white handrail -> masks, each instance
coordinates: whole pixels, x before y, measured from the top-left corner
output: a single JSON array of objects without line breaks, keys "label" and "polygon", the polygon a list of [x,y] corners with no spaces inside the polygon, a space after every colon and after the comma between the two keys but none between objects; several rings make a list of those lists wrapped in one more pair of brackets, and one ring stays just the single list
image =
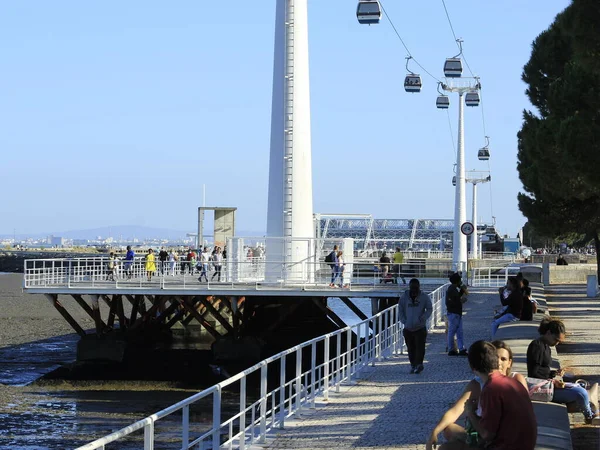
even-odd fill
[{"label": "white handrail", "polygon": [[[268,431],[284,426],[286,419],[293,415],[300,415],[304,407],[314,408],[316,397],[327,399],[331,389],[339,390],[341,384],[355,378],[366,366],[373,366],[385,356],[403,353],[402,325],[397,321],[399,305],[395,305],[359,323],[310,340],[272,356],[217,384],[173,405],[117,431],[80,447],[76,450],[105,449],[106,445],[119,440],[139,430],[144,429],[144,450],[153,450],[156,436],[155,422],[178,411],[182,411],[181,433],[182,437],[181,449],[203,448],[210,443],[213,449],[224,448],[244,448],[256,442],[264,442]],[[189,407],[195,403],[212,395],[213,421],[211,428],[190,441],[191,435],[189,413]],[[221,395],[223,389],[240,382],[240,411],[222,422]],[[446,283],[431,293],[433,312],[427,327],[431,329],[442,321],[445,292],[450,283]],[[260,373],[260,397],[250,405],[246,404],[246,379],[253,373]],[[279,386],[269,392],[267,383],[269,368],[279,371]],[[288,358],[293,359],[295,364],[295,375],[290,380],[286,376],[286,365]],[[305,365],[308,369],[302,372],[304,353],[310,353],[310,364]],[[317,346],[323,343],[323,352],[317,351]],[[330,358],[330,348],[335,347],[334,356]],[[323,354],[323,362],[317,362]],[[257,408],[261,413],[256,416]]]},{"label": "white handrail", "polygon": [[[230,289],[243,286],[247,289],[253,286],[257,289],[278,288],[294,286],[306,289],[327,287],[331,283],[332,268],[322,259],[306,260],[290,263],[262,258],[249,258],[242,260],[225,260],[219,263],[193,264],[189,261],[154,261],[155,270],[151,277],[148,273],[144,257],[137,257],[131,261],[120,259],[112,262],[106,257],[92,257],[88,258],[38,259],[25,260],[23,286],[27,289],[57,288],[131,289]],[[383,265],[374,260],[355,260],[347,264],[344,273],[344,284],[350,289],[359,285],[362,290],[369,286],[373,289],[392,287],[392,282],[414,277],[424,280],[432,280],[436,283],[443,283],[452,271],[451,261],[434,261],[430,260],[408,261],[400,265],[389,263],[386,271],[382,270]],[[340,285],[342,279],[335,279]],[[395,275],[396,268],[400,274]]]}]

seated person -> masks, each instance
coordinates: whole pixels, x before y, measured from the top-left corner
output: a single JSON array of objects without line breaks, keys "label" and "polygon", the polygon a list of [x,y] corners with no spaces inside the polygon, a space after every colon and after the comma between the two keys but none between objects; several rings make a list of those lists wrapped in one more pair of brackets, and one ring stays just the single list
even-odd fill
[{"label": "seated person", "polygon": [[565,326],[561,321],[556,319],[547,318],[542,320],[538,329],[540,337],[530,343],[527,352],[527,357],[528,377],[540,379],[553,379],[554,387],[554,394],[552,400],[555,403],[565,404],[573,402],[577,405],[578,410],[583,413],[586,423],[590,424],[600,415],[595,404],[591,404],[589,395],[585,388],[575,383],[565,383],[560,379],[554,379],[558,375],[562,375],[562,371],[558,372],[550,369],[552,360],[550,347],[556,346],[565,339]]},{"label": "seated person", "polygon": [[533,321],[533,315],[537,310],[537,303],[534,303],[531,297],[531,290],[528,280],[524,279],[522,292],[523,298],[523,306],[520,319],[522,321]]},{"label": "seated person", "polygon": [[513,360],[513,354],[512,350],[508,344],[500,340],[496,340],[491,343],[497,349],[499,364],[499,369],[502,374],[508,377],[513,378],[523,385],[528,392],[528,387],[527,382],[524,375],[517,372],[512,372]]},{"label": "seated person", "polygon": [[[438,435],[442,432],[444,437],[449,444],[442,447],[443,449],[464,448],[476,444],[475,440],[477,439],[472,430],[467,431],[464,427],[455,423],[465,411],[465,404],[470,401],[478,403],[483,383],[479,377],[476,377],[468,383],[461,395],[455,403],[442,417],[432,432],[427,442],[426,446],[427,450],[432,450],[434,445],[438,445]],[[497,350],[499,371],[505,376],[513,378],[523,385],[527,391],[528,387],[524,376],[520,374],[511,372],[513,361],[513,356],[512,351],[509,346],[502,341],[497,340],[492,343]],[[481,414],[480,407],[477,414]]]},{"label": "seated person", "polygon": [[483,341],[476,341],[469,349],[469,364],[474,374],[478,376],[484,383],[479,400],[480,409],[474,402],[468,402],[465,407],[468,421],[477,437],[476,445],[480,447],[507,450],[511,449],[528,450],[534,450],[537,438],[537,423],[532,404],[528,393],[516,379],[502,375],[499,370],[498,356],[496,348],[489,342]]},{"label": "seated person", "polygon": [[523,297],[520,289],[519,288],[519,280],[515,277],[509,277],[508,280],[507,286],[510,291],[510,293],[506,299],[502,301],[503,306],[508,306],[499,316],[495,316],[494,320],[492,323],[492,338],[493,338],[499,326],[503,323],[520,320],[523,304]]}]

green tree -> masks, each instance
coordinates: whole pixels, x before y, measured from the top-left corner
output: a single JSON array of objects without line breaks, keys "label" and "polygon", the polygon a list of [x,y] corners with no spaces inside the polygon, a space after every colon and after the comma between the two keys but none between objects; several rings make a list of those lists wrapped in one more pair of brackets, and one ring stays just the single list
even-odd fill
[{"label": "green tree", "polygon": [[542,235],[557,238],[579,235],[582,241],[594,239],[600,280],[600,177],[598,170],[600,163],[600,3],[596,0],[573,0],[571,4],[558,16],[548,29],[539,35],[533,43],[531,58],[524,68],[522,78],[528,86],[526,93],[538,112],[525,111],[523,124],[518,136],[518,170],[525,192],[518,195],[519,207],[534,229]]}]

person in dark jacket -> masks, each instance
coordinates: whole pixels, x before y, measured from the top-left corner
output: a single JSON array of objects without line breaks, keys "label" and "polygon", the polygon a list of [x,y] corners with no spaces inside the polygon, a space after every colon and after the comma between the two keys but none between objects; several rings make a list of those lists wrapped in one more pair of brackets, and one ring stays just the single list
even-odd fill
[{"label": "person in dark jacket", "polygon": [[409,290],[405,291],[398,303],[399,319],[403,326],[403,334],[407,347],[411,369],[410,373],[419,373],[423,371],[424,367],[423,363],[425,352],[425,347],[427,332],[427,320],[432,316],[432,303],[429,295],[420,290],[420,283],[418,279],[414,278],[409,281]]},{"label": "person in dark jacket", "polygon": [[533,315],[537,310],[537,306],[534,302],[531,297],[531,288],[527,279],[523,279],[522,282],[523,287],[522,290],[523,300],[523,304],[520,321],[533,321]]},{"label": "person in dark jacket", "polygon": [[553,379],[554,391],[552,402],[563,404],[575,402],[585,418],[586,423],[593,424],[600,420],[600,414],[597,409],[597,406],[590,403],[590,398],[588,392],[581,385],[574,383],[565,383],[559,378],[554,378],[562,376],[562,371],[556,371],[549,369],[552,362],[551,350],[550,347],[556,346],[565,339],[565,327],[562,321],[555,319],[547,318],[542,320],[538,329],[540,337],[530,343],[527,352],[527,363],[528,377],[540,379]]},{"label": "person in dark jacket", "polygon": [[520,289],[519,288],[519,283],[516,277],[509,277],[508,280],[507,286],[510,291],[510,293],[507,298],[502,300],[502,305],[508,307],[503,310],[503,313],[492,322],[492,337],[493,339],[499,326],[504,323],[520,320],[523,304],[523,297]]},{"label": "person in dark jacket", "polygon": [[[467,351],[464,344],[463,335],[462,309],[463,304],[466,300],[465,291],[461,288],[462,284],[460,273],[453,273],[449,279],[452,284],[447,290],[445,300],[448,322],[447,348],[449,349],[448,356],[455,356],[459,355],[467,357]],[[458,350],[454,350],[454,338],[456,335]]]}]

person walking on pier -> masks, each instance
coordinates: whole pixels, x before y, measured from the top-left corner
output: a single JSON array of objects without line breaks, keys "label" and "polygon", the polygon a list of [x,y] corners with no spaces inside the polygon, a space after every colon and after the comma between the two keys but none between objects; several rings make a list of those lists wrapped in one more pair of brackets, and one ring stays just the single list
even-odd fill
[{"label": "person walking on pier", "polygon": [[340,280],[340,288],[347,288],[348,286],[344,284],[344,273],[346,264],[345,263],[343,256],[343,251],[338,251],[337,256],[338,260],[337,263],[338,273]]},{"label": "person walking on pier", "polygon": [[155,257],[153,250],[153,249],[149,248],[147,256],[146,254],[145,267],[147,273],[148,281],[151,281],[152,276],[156,270]]},{"label": "person walking on pier", "polygon": [[[464,345],[463,335],[462,306],[466,301],[465,291],[462,287],[462,281],[459,273],[454,273],[448,278],[452,284],[447,290],[445,299],[445,303],[447,311],[448,327],[447,342],[448,356],[467,356],[467,351]],[[458,350],[454,350],[454,339],[456,335]]]},{"label": "person walking on pier", "polygon": [[380,265],[381,274],[380,283],[387,283],[387,281],[391,281],[391,278],[388,278],[391,262],[390,258],[388,257],[386,252],[384,251],[379,261]]},{"label": "person walking on pier", "polygon": [[206,282],[208,282],[207,272],[209,268],[210,258],[209,252],[207,247],[206,246],[200,256],[200,260],[201,264],[200,269],[200,275],[198,279],[199,282],[202,282],[202,278],[204,277]]},{"label": "person walking on pier", "polygon": [[114,252],[110,252],[110,253],[107,266],[107,281],[115,281],[115,280],[116,258]]},{"label": "person walking on pier", "polygon": [[338,246],[334,244],[333,250],[326,256],[325,260],[329,265],[332,271],[331,276],[331,281],[329,287],[335,287],[335,282],[339,275],[338,266]]},{"label": "person walking on pier", "polygon": [[398,284],[398,278],[401,278],[404,285],[406,285],[406,282],[402,272],[402,265],[404,256],[399,246],[398,246],[393,256],[393,264],[394,262],[393,268],[394,284]]},{"label": "person walking on pier", "polygon": [[132,249],[130,245],[126,246],[127,252],[125,257],[124,270],[128,279],[132,278],[134,260],[135,256],[135,252]]},{"label": "person walking on pier", "polygon": [[427,320],[432,316],[432,304],[430,296],[420,290],[420,283],[418,279],[414,278],[409,281],[409,289],[404,292],[398,303],[399,319],[403,326],[403,334],[407,347],[411,368],[410,373],[421,373],[424,369],[423,361],[425,354],[425,346],[427,334]]},{"label": "person walking on pier", "polygon": [[211,278],[211,282],[217,275],[217,281],[220,282],[221,280],[222,260],[223,260],[221,248],[220,247],[216,247],[212,257],[213,259],[213,264],[215,271]]},{"label": "person walking on pier", "polygon": [[159,253],[160,269],[161,275],[164,275],[165,270],[167,270],[167,261],[169,257],[169,253],[166,251],[164,247],[161,247],[161,249]]},{"label": "person walking on pier", "polygon": [[177,255],[174,250],[171,250],[169,254],[169,264],[170,274],[171,276],[175,276],[175,270],[177,258]]}]

